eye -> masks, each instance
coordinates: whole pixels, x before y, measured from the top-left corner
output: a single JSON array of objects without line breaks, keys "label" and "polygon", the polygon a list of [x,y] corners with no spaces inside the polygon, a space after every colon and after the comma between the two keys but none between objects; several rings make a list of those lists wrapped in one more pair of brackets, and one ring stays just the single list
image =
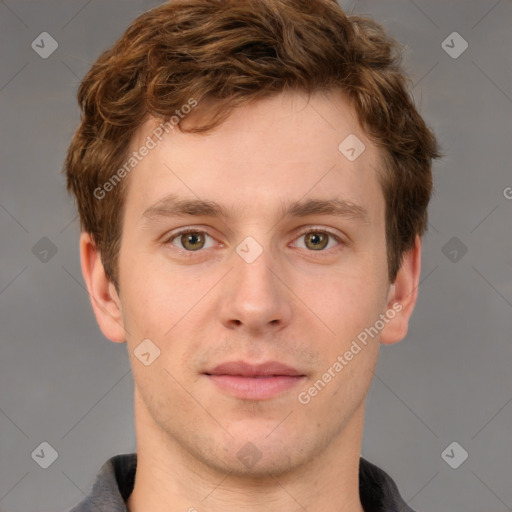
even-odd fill
[{"label": "eye", "polygon": [[341,238],[333,233],[329,231],[318,229],[310,229],[310,230],[303,233],[299,236],[298,240],[304,238],[304,242],[302,246],[299,245],[299,247],[312,250],[313,251],[322,251],[327,248],[332,248],[333,242],[337,242],[339,244],[344,244]]},{"label": "eye", "polygon": [[[165,244],[170,244],[185,252],[197,252],[201,250],[210,248],[215,245],[214,239],[208,234],[202,230],[188,228],[174,233],[164,241]],[[307,249],[314,252],[321,252],[331,248],[337,244],[340,245],[344,244],[343,240],[337,235],[327,230],[323,229],[309,228],[309,230],[302,233],[296,240],[304,239],[303,243],[297,243],[299,248]],[[210,245],[207,244],[210,240]]]},{"label": "eye", "polygon": [[206,247],[207,238],[214,240],[211,236],[204,232],[199,230],[187,229],[174,234],[169,238],[167,239],[165,243],[170,243],[175,246],[188,252],[193,252],[213,246]]}]

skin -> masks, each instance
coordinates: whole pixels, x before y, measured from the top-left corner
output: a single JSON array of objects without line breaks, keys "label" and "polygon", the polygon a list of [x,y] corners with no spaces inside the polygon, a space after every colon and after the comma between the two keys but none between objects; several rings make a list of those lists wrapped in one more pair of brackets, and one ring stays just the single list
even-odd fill
[{"label": "skin", "polygon": [[[383,195],[375,174],[381,155],[359,125],[352,107],[337,93],[313,93],[308,104],[304,94],[285,93],[241,107],[209,135],[170,132],[129,174],[119,261],[119,294],[105,276],[101,260],[87,232],[81,236],[82,269],[98,324],[108,340],[127,343],[133,371],[138,462],[134,491],[126,503],[130,512],[179,510],[218,511],[275,511],[290,510],[362,512],[358,490],[358,469],[366,398],[381,345],[399,342],[405,335],[416,300],[421,260],[421,240],[406,254],[395,283],[388,282],[387,273]],[[281,361],[307,375],[301,384],[268,400],[244,400],[230,396],[213,384],[203,372],[221,362],[243,360],[256,364],[271,360]],[[358,334],[373,323],[396,303],[402,306],[391,321],[306,405],[298,401],[297,394],[311,387],[349,347]],[[234,211],[234,218],[194,216],[143,218],[143,211],[171,193],[184,198],[213,200]],[[368,210],[367,221],[317,213],[303,218],[282,217],[280,208],[294,200],[343,198]],[[349,134],[356,134],[367,148],[351,163],[337,148]],[[147,367],[136,358],[133,351],[147,337],[160,349],[160,355]],[[249,235],[260,244],[263,252],[252,264],[241,258],[235,249]],[[249,441],[262,456],[252,467],[242,464],[236,453]],[[202,231],[188,252],[181,237],[169,238],[183,226]],[[135,135],[132,148],[138,148],[158,123],[149,117]],[[320,250],[306,237],[329,230],[336,234]],[[193,113],[181,123],[193,122]]]}]

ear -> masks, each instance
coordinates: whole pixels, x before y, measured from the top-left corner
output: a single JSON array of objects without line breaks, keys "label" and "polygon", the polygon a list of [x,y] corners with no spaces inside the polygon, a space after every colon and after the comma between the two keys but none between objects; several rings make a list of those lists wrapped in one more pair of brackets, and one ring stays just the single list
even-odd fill
[{"label": "ear", "polygon": [[[406,336],[408,329],[408,324],[417,300],[419,280],[421,271],[421,248],[422,244],[420,236],[416,236],[414,247],[404,254],[403,260],[395,281],[390,287],[387,300],[386,315],[390,319],[381,332],[381,343],[386,344],[392,344],[400,341]],[[391,317],[393,311],[395,316]]]},{"label": "ear", "polygon": [[102,333],[110,340],[114,342],[122,342],[126,341],[126,333],[124,327],[122,315],[121,302],[113,284],[107,277],[99,254],[89,234],[84,232],[80,238],[80,252],[82,273],[87,287],[93,310]]}]

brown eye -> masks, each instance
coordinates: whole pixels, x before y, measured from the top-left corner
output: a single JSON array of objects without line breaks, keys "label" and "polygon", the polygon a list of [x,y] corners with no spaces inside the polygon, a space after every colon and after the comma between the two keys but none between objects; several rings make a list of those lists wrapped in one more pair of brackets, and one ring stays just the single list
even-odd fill
[{"label": "brown eye", "polygon": [[207,244],[210,238],[212,243],[213,241],[212,237],[203,231],[193,230],[188,230],[186,231],[182,231],[175,234],[168,239],[166,243],[170,243],[183,251],[192,252],[196,252],[202,249],[212,247],[214,243]]},{"label": "brown eye", "polygon": [[305,239],[305,243],[308,248],[315,250],[319,250],[323,249],[327,246],[328,240],[328,235],[318,232],[314,232],[306,234]]},{"label": "brown eye", "polygon": [[296,241],[297,246],[310,252],[328,252],[326,251],[337,247],[340,248],[344,245],[343,240],[335,234],[325,230],[315,229],[310,229],[310,230],[302,233]]},{"label": "brown eye", "polygon": [[203,248],[205,242],[203,234],[199,233],[186,233],[181,235],[180,240],[182,244],[185,249],[194,251]]}]

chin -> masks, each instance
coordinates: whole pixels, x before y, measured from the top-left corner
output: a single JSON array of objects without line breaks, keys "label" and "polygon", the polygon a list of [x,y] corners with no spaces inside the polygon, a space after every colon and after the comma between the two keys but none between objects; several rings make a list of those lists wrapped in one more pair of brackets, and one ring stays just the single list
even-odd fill
[{"label": "chin", "polygon": [[[224,459],[209,461],[210,466],[222,472],[228,473],[232,476],[236,477],[266,480],[272,477],[276,478],[291,472],[301,465],[302,461],[297,460],[297,450],[288,448],[277,451],[263,446],[258,447],[252,443],[247,442]],[[295,453],[295,457],[292,459],[289,453]]]},{"label": "chin", "polygon": [[322,449],[320,439],[315,440],[305,436],[303,432],[292,432],[276,421],[253,424],[246,421],[240,423],[237,427],[229,430],[233,435],[226,443],[223,450],[210,459],[209,464],[224,472],[230,472],[232,476],[260,478],[278,477],[295,470],[312,459],[315,453],[319,453]]}]

